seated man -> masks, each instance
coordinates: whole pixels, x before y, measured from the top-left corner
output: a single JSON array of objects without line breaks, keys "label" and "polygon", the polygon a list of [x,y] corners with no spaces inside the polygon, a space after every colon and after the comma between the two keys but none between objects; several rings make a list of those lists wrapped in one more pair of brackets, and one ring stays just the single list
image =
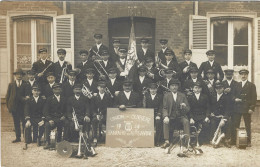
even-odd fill
[{"label": "seated man", "polygon": [[172,79],[169,83],[169,87],[171,91],[171,92],[166,93],[163,98],[163,127],[165,143],[162,146],[162,148],[165,148],[171,145],[169,141],[172,140],[173,136],[173,131],[179,124],[183,126],[186,141],[190,140],[189,139],[190,133],[190,126],[187,115],[190,110],[190,107],[187,100],[186,95],[178,91],[180,84],[179,80],[175,79]]},{"label": "seated man", "polygon": [[[214,148],[217,148],[219,145],[223,137],[228,136],[227,134],[231,132],[228,131],[231,130],[227,127],[229,127],[228,122],[229,124],[229,119],[230,115],[229,110],[229,102],[228,97],[225,93],[224,95],[224,86],[222,82],[217,82],[215,85],[216,94],[215,95],[211,97],[211,118],[210,122],[211,122],[210,126],[211,126],[210,138],[212,139],[211,143],[212,143]],[[230,147],[229,143],[226,139],[224,143],[226,147]],[[218,136],[217,132],[222,132]]]},{"label": "seated man", "polygon": [[193,86],[193,91],[192,95],[188,96],[188,101],[190,105],[190,115],[189,113],[190,121],[190,125],[194,125],[197,129],[198,131],[202,130],[201,131],[199,135],[199,144],[209,143],[209,134],[208,136],[209,131],[209,125],[210,119],[209,121],[210,111],[210,104],[207,95],[203,94],[202,91],[202,86],[201,82],[195,82]]},{"label": "seated man", "polygon": [[[105,93],[106,86],[106,82],[104,81],[99,81],[98,83],[97,90],[98,88],[98,93],[95,93],[93,99],[92,98],[93,113],[92,118],[93,134],[93,142],[95,147],[97,144],[97,136],[98,138],[97,132],[98,132],[100,136],[102,125],[106,125],[106,122],[107,108],[112,106],[112,99],[111,95],[106,92]],[[98,130],[98,125],[100,125],[99,129],[99,133]]]},{"label": "seated man", "polygon": [[61,95],[62,91],[61,84],[57,83],[56,83],[52,86],[54,95],[51,96],[47,98],[46,103],[43,110],[44,116],[45,117],[47,121],[45,124],[45,131],[46,141],[46,145],[43,149],[47,149],[51,148],[50,141],[50,134],[51,130],[57,127],[57,142],[60,142],[62,137],[62,130],[64,126],[65,130],[64,128],[64,134],[63,139],[66,140],[68,139],[68,121],[66,121],[65,102],[65,98]]},{"label": "seated man", "polygon": [[155,137],[155,145],[158,146],[159,146],[159,144],[162,139],[162,112],[163,98],[162,94],[157,94],[158,86],[156,83],[150,83],[149,86],[149,92],[145,93],[144,102],[145,102],[144,107],[147,108],[152,108],[154,109],[155,125],[156,134]]},{"label": "seated man", "polygon": [[[26,101],[25,108],[25,118],[26,122],[25,127],[25,146],[24,148],[26,151],[27,147],[27,143],[28,145],[31,141],[31,126],[33,126],[33,138],[32,142],[35,143],[37,142],[38,147],[39,146],[41,145],[41,141],[40,141],[44,132],[44,126],[43,128],[44,123],[43,108],[45,103],[45,99],[44,99],[40,96],[40,90],[39,86],[35,84],[35,85],[32,86],[32,95],[29,100]],[[39,136],[38,134],[39,132]]]},{"label": "seated man", "polygon": [[133,88],[133,82],[127,79],[123,82],[123,91],[120,91],[118,95],[118,96],[115,97],[115,107],[120,107],[118,108],[125,109],[126,107],[133,108],[137,108],[142,106],[142,102],[140,97],[138,93],[137,93],[132,90]]}]

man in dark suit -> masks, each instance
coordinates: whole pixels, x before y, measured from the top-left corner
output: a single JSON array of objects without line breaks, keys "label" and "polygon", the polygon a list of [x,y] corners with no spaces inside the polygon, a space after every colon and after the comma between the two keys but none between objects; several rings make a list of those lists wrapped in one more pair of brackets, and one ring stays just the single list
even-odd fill
[{"label": "man in dark suit", "polygon": [[192,125],[196,127],[198,131],[202,130],[201,131],[199,135],[199,143],[201,144],[208,143],[209,141],[209,137],[208,133],[209,133],[210,122],[209,118],[210,114],[210,103],[208,99],[208,96],[202,93],[202,82],[198,81],[193,84],[193,93],[189,96],[188,97],[188,101],[190,105],[190,114],[189,112],[190,125]]},{"label": "man in dark suit", "polygon": [[[172,79],[169,84],[169,89],[170,87],[171,92],[166,93],[163,98],[163,108],[162,112],[163,116],[163,124],[164,138],[165,142],[162,146],[162,148],[165,148],[169,146],[169,141],[172,141],[173,135],[173,131],[178,125],[182,125],[184,130],[184,135],[185,133],[187,141],[189,140],[190,132],[190,126],[189,121],[187,115],[189,113],[190,109],[187,98],[186,98],[185,94],[182,93],[178,91],[180,84],[179,80],[175,79]],[[185,142],[186,148],[188,143],[186,143]]]},{"label": "man in dark suit", "polygon": [[46,74],[48,83],[44,85],[43,86],[43,90],[42,95],[44,99],[45,97],[45,99],[53,95],[53,90],[52,88],[55,83],[55,79],[56,79],[54,74],[53,72],[49,72]]},{"label": "man in dark suit", "polygon": [[215,79],[215,74],[213,69],[208,69],[205,73],[207,77],[207,79],[203,80],[205,84],[207,87],[207,94],[209,97],[209,98],[215,95],[216,93],[216,91],[214,87],[216,85],[214,84],[220,81]]},{"label": "man in dark suit", "polygon": [[155,125],[155,132],[156,130],[155,139],[155,145],[158,146],[162,140],[163,135],[162,122],[162,113],[163,99],[163,95],[157,93],[158,87],[158,86],[156,83],[152,82],[149,85],[149,92],[146,92],[145,94],[144,107],[147,108],[152,108],[154,109]]},{"label": "man in dark suit", "polygon": [[122,87],[122,83],[117,77],[117,72],[118,72],[116,68],[110,68],[108,71],[109,78],[106,83],[106,85],[107,87],[114,97],[118,95],[120,90],[121,92],[123,88]]},{"label": "man in dark suit", "polygon": [[102,41],[103,35],[101,34],[94,34],[94,39],[96,44],[90,49],[90,56],[89,54],[90,59],[95,60],[100,59],[101,51],[104,50],[108,50],[108,47],[104,45],[103,45]]},{"label": "man in dark suit", "polygon": [[70,70],[69,72],[68,70],[68,81],[64,82],[62,85],[62,92],[63,96],[67,99],[66,100],[70,97],[74,95],[73,88],[75,84],[79,84],[78,80],[76,79],[78,72],[74,70]]},{"label": "man in dark suit", "polygon": [[58,49],[57,53],[59,60],[56,62],[51,66],[51,70],[52,70],[56,78],[56,83],[64,83],[62,82],[67,81],[67,72],[68,70],[72,70],[72,66],[69,62],[65,61],[66,54],[66,50],[64,49]]},{"label": "man in dark suit", "polygon": [[[93,132],[94,130],[93,137],[93,143],[95,147],[97,144],[97,137],[98,137],[97,133],[98,133],[100,138],[101,136],[101,131],[103,124],[105,127],[106,123],[107,108],[112,106],[112,99],[111,95],[105,92],[106,84],[106,82],[104,81],[99,81],[98,83],[97,90],[98,88],[98,93],[95,93],[93,98],[92,101],[93,111],[92,120]],[[98,130],[98,126],[100,126],[99,128],[99,132]]]},{"label": "man in dark suit", "polygon": [[137,51],[137,53],[138,59],[140,63],[144,63],[146,57],[150,57],[154,60],[152,61],[155,61],[155,57],[154,54],[148,47],[149,40],[145,38],[142,38],[141,41],[141,49]]},{"label": "man in dark suit", "polygon": [[96,93],[98,92],[97,87],[97,82],[94,78],[94,76],[95,70],[93,68],[90,68],[86,69],[84,73],[85,73],[86,77],[86,79],[81,83],[85,84],[83,85],[86,86],[90,91],[91,92],[93,93],[91,94]]},{"label": "man in dark suit", "polygon": [[64,126],[64,133],[63,138],[64,140],[68,140],[68,129],[69,125],[68,124],[68,120],[66,120],[66,103],[65,98],[61,95],[62,91],[61,84],[59,83],[55,83],[52,88],[53,90],[54,95],[51,96],[47,98],[45,105],[43,110],[44,116],[46,119],[45,127],[46,145],[44,148],[44,149],[48,149],[51,147],[50,142],[50,134],[51,130],[57,127],[57,142],[60,142],[62,138],[62,130]]},{"label": "man in dark suit", "polygon": [[114,62],[119,59],[119,50],[118,52],[120,45],[120,40],[118,39],[114,39],[113,42],[113,47],[110,51],[110,56],[111,54],[110,59]]},{"label": "man in dark suit", "polygon": [[217,80],[222,81],[224,77],[224,74],[220,65],[220,64],[215,61],[215,52],[214,50],[210,50],[206,52],[207,58],[208,56],[208,61],[202,63],[199,68],[199,75],[202,75],[203,73],[203,79],[207,79],[206,73],[209,69],[213,69],[215,76],[215,80]]},{"label": "man in dark suit", "polygon": [[118,51],[119,51],[119,59],[115,62],[117,70],[119,71],[119,75],[118,77],[121,82],[125,81],[124,80],[127,75],[125,72],[125,69],[127,57],[127,49],[123,47],[120,47]]},{"label": "man in dark suit", "polygon": [[15,129],[16,139],[12,141],[13,143],[20,142],[21,140],[21,131],[20,124],[22,121],[23,130],[24,132],[24,124],[25,126],[24,117],[24,104],[25,100],[28,100],[25,97],[26,94],[25,93],[27,84],[22,79],[22,78],[25,74],[22,69],[18,69],[13,73],[15,80],[11,83],[9,83],[7,93],[5,99],[6,97],[6,101],[7,107],[10,113],[12,113],[14,124]]},{"label": "man in dark suit", "polygon": [[[221,129],[221,131],[224,135],[225,141],[224,143],[226,147],[230,147],[229,143],[227,139],[228,133],[230,133],[229,129],[230,117],[230,113],[228,96],[225,94],[224,93],[224,86],[222,82],[218,82],[214,85],[216,92],[212,97],[211,95],[211,105],[210,103],[211,109],[211,115],[210,123],[211,129],[210,134],[210,138],[212,141],[213,147],[216,148],[219,146],[219,143],[217,143],[217,139],[220,138],[221,134],[214,142],[213,140],[215,133],[218,127],[218,125]],[[221,138],[220,141],[222,140]]]},{"label": "man in dark suit", "polygon": [[43,115],[43,110],[45,102],[45,98],[44,100],[40,95],[40,88],[39,86],[35,84],[32,88],[32,95],[29,100],[28,99],[25,105],[25,122],[26,120],[25,129],[25,145],[24,149],[26,150],[27,148],[27,144],[31,143],[31,125],[33,128],[33,138],[32,142],[35,143],[37,142],[37,146],[40,146],[41,144],[41,139],[43,135],[44,131],[44,121],[45,117]]},{"label": "man in dark suit", "polygon": [[[168,40],[166,39],[160,39],[159,41],[161,46],[161,50],[157,53],[160,60],[162,61],[166,61],[165,56],[165,51],[169,49],[171,50],[172,49],[168,48]],[[174,53],[173,60],[173,61],[177,62],[177,59]]]},{"label": "man in dark suit", "polygon": [[245,69],[239,71],[240,76],[242,81],[240,82],[239,83],[237,87],[234,99],[235,103],[234,114],[234,124],[235,128],[239,128],[241,119],[242,115],[243,116],[247,133],[248,139],[248,147],[251,147],[251,114],[254,112],[256,104],[257,96],[256,87],[253,83],[248,81],[248,75],[249,71]]},{"label": "man in dark suit", "polygon": [[234,105],[235,105],[234,101],[234,97],[236,92],[235,92],[238,85],[238,82],[233,79],[233,76],[234,70],[230,69],[226,69],[228,70],[224,70],[226,80],[223,81],[224,87],[224,93],[228,95],[229,102],[230,108],[229,107],[230,111],[231,118],[230,125],[230,135],[232,135],[227,137],[231,138],[230,144],[233,145],[235,144],[236,132],[236,130],[234,126]]},{"label": "man in dark suit", "polygon": [[181,70],[178,63],[173,60],[174,53],[173,51],[168,49],[168,50],[165,51],[165,57],[166,61],[162,61],[162,64],[166,66],[171,69],[173,69],[176,73],[176,79],[180,79],[179,78],[181,74]]},{"label": "man in dark suit", "polygon": [[36,81],[35,76],[35,72],[31,70],[30,70],[28,71],[27,72],[28,80],[26,90],[26,96],[32,96],[32,86],[36,84],[37,85],[39,85],[38,81]]},{"label": "man in dark suit", "polygon": [[146,77],[147,70],[145,66],[142,66],[138,68],[138,76],[139,77],[135,78],[134,82],[133,89],[135,92],[139,93],[140,96],[142,96],[142,94],[144,90],[144,89],[148,88],[149,83],[153,82],[152,81],[152,80]]},{"label": "man in dark suit", "polygon": [[180,80],[182,84],[186,81],[185,80],[191,79],[190,78],[190,68],[194,67],[197,68],[198,68],[196,64],[191,61],[192,53],[192,51],[188,49],[184,51],[184,58],[185,60],[179,64],[181,71],[181,73]]},{"label": "man in dark suit", "polygon": [[113,106],[125,109],[126,107],[131,108],[137,108],[142,106],[142,102],[140,97],[139,94],[133,91],[133,82],[127,79],[123,82],[123,91],[120,91],[118,95],[118,96],[115,97],[115,105]]},{"label": "man in dark suit", "polygon": [[87,50],[80,50],[79,55],[80,53],[80,57],[82,61],[75,67],[81,70],[80,71],[80,72],[78,76],[77,77],[78,81],[81,82],[86,79],[86,77],[84,73],[85,70],[89,68],[94,68],[93,63],[94,62],[90,59],[89,58],[89,54]]},{"label": "man in dark suit", "polygon": [[48,57],[47,53],[47,49],[46,48],[42,48],[41,50],[40,48],[38,52],[40,56],[40,60],[37,61],[33,63],[32,68],[32,69],[36,74],[36,80],[39,82],[40,86],[41,86],[47,83],[46,77],[46,73],[50,71],[51,70],[50,67],[51,66],[53,62],[47,59]]},{"label": "man in dark suit", "polygon": [[147,75],[147,77],[155,82],[159,81],[159,80],[163,79],[163,78],[159,76],[159,71],[154,65],[154,63],[151,57],[147,57],[145,60],[145,66],[147,69],[146,77]]}]

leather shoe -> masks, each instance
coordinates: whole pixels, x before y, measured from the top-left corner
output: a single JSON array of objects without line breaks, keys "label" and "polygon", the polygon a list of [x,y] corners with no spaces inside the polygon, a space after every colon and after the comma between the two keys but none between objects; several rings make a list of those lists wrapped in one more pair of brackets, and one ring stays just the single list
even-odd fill
[{"label": "leather shoe", "polygon": [[27,150],[28,146],[27,148],[27,144],[25,144],[25,147],[24,145],[23,150]]},{"label": "leather shoe", "polygon": [[46,144],[46,146],[44,146],[44,149],[50,149],[51,147],[51,145],[50,144]]},{"label": "leather shoe", "polygon": [[41,140],[39,139],[37,139],[37,146],[40,147],[41,145]]},{"label": "leather shoe", "polygon": [[21,139],[19,138],[12,141],[12,143],[22,142],[21,141]]},{"label": "leather shoe", "polygon": [[166,142],[160,147],[164,149],[170,146],[170,143]]}]

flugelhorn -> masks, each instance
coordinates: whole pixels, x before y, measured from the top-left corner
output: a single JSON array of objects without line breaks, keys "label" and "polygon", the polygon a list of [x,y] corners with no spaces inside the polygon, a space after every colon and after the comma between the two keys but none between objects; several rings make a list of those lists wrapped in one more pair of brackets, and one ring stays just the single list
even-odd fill
[{"label": "flugelhorn", "polygon": [[92,93],[89,89],[88,87],[83,84],[82,91],[83,95],[89,97],[87,98],[92,98],[93,97]]}]

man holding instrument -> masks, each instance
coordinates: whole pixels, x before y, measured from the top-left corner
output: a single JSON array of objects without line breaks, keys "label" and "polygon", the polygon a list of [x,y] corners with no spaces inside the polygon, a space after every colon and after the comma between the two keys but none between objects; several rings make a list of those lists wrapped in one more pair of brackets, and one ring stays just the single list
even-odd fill
[{"label": "man holding instrument", "polygon": [[37,61],[33,63],[32,68],[32,69],[36,74],[36,79],[40,85],[41,86],[46,83],[47,83],[46,77],[46,73],[50,71],[50,66],[51,66],[53,62],[47,59],[48,55],[47,53],[47,49],[45,48],[41,48],[43,49],[39,49],[38,53],[39,53],[40,60]]},{"label": "man holding instrument", "polygon": [[94,39],[96,43],[90,50],[90,54],[89,57],[93,60],[100,59],[101,52],[104,50],[108,50],[108,47],[102,44],[102,40],[103,36],[102,34],[94,34]]}]

